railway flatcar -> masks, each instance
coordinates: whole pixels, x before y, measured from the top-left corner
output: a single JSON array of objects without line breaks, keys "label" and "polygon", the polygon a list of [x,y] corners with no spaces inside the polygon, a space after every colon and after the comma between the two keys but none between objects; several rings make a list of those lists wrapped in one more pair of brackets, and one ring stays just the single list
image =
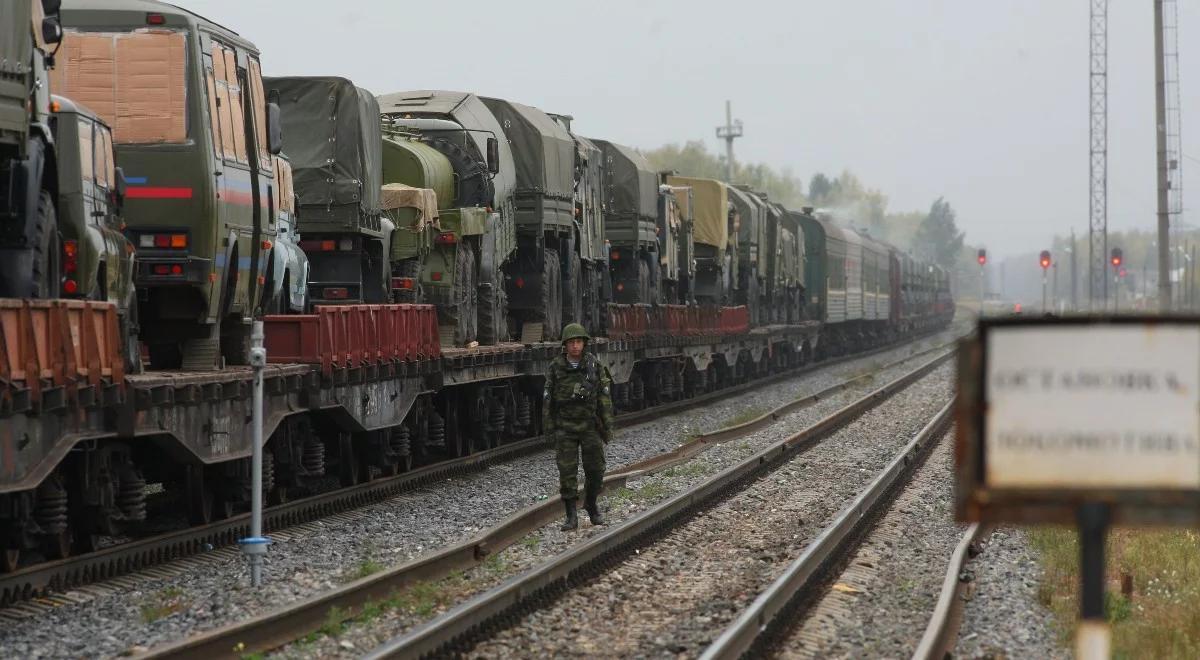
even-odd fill
[{"label": "railway flatcar", "polygon": [[[0,571],[95,548],[100,536],[134,531],[150,509],[201,523],[245,510],[251,499],[251,369],[240,366],[248,320],[262,320],[266,330],[264,491],[272,502],[305,493],[335,473],[346,487],[539,434],[543,374],[562,347],[554,340],[566,320],[583,319],[594,331],[593,351],[612,374],[617,409],[633,410],[690,397],[804,364],[815,357],[853,352],[945,325],[954,313],[948,273],[805,210],[789,211],[757,191],[711,179],[656,174],[632,149],[572,135],[567,115],[549,115],[529,106],[457,92],[417,91],[371,97],[344,77],[322,79],[345,92],[346,128],[358,136],[351,157],[378,175],[322,176],[323,166],[341,163],[336,154],[309,159],[302,144],[324,154],[329,140],[293,140],[311,125],[313,136],[329,135],[328,90],[312,96],[314,112],[296,114],[299,89],[277,84],[292,137],[301,207],[298,225],[310,251],[342,250],[342,239],[305,232],[310,212],[333,198],[306,196],[336,182],[345,204],[380,196],[380,216],[399,229],[381,233],[366,261],[377,296],[351,296],[314,265],[305,282],[288,282],[298,292],[322,290],[309,314],[293,314],[306,304],[280,305],[271,266],[285,181],[276,175],[281,107],[264,96],[257,51],[250,41],[185,10],[152,0],[72,1],[62,13],[68,32],[62,60],[78,64],[85,45],[159,73],[177,94],[167,106],[124,102],[139,81],[101,77],[96,100],[117,131],[117,164],[134,176],[129,235],[138,247],[143,341],[151,346],[150,372],[122,374],[123,344],[112,302],[0,300]],[[142,110],[158,119],[139,123]]]}]

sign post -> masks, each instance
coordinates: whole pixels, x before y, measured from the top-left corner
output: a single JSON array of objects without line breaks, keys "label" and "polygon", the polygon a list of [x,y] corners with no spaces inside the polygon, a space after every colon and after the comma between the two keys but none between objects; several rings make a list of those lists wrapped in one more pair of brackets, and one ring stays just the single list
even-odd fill
[{"label": "sign post", "polygon": [[978,333],[960,346],[957,423],[956,512],[959,521],[995,524],[1073,524],[1079,528],[1081,549],[1080,624],[1076,640],[1078,658],[1108,658],[1109,633],[1104,614],[1105,538],[1110,525],[1200,525],[1200,319],[1112,317],[1052,319],[995,319],[981,322]]}]

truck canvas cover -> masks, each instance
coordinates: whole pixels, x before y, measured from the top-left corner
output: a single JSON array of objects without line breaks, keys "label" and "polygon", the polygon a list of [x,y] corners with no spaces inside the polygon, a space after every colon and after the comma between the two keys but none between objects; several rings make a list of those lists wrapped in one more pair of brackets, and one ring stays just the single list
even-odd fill
[{"label": "truck canvas cover", "polygon": [[437,197],[433,190],[426,188],[417,188],[398,183],[389,183],[381,187],[381,204],[384,211],[406,208],[414,209],[417,213],[416,221],[413,226],[413,231],[418,231],[428,224],[436,225],[439,218]]},{"label": "truck canvas cover", "polygon": [[741,190],[736,187],[730,187],[730,198],[739,214],[741,221],[738,232],[738,244],[752,247],[764,244],[763,229],[766,223],[766,204],[751,192]]},{"label": "truck canvas cover", "polygon": [[517,193],[534,193],[564,199],[573,199],[574,178],[575,144],[570,134],[552,118],[537,108],[499,99],[483,98],[484,102],[505,129],[505,134],[512,149],[515,165]]},{"label": "truck canvas cover", "polygon": [[23,155],[27,125],[28,76],[33,75],[29,69],[34,43],[32,34],[40,34],[41,0],[8,0],[0,4],[0,63],[4,77],[0,84],[0,141],[19,144]]},{"label": "truck canvas cover", "polygon": [[667,178],[670,185],[691,187],[693,192],[694,242],[716,247],[719,251],[723,251],[728,243],[727,225],[728,219],[728,188],[724,183],[710,179],[677,176],[673,175]]},{"label": "truck canvas cover", "polygon": [[264,77],[265,89],[279,91],[283,148],[293,166],[295,188],[299,191],[301,205],[327,206],[356,204],[369,213],[378,212],[380,204],[382,145],[378,105],[373,94],[340,77]]},{"label": "truck canvas cover", "polygon": [[633,149],[616,143],[596,139],[595,143],[603,149],[606,172],[606,200],[609,213],[615,216],[637,216],[653,222],[657,217],[658,179],[650,163],[639,153]]}]

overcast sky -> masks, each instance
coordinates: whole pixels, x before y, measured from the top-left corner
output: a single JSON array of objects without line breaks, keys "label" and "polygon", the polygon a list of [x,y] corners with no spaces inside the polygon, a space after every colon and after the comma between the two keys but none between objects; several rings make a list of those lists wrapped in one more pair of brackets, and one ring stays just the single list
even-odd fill
[{"label": "overcast sky", "polygon": [[[646,148],[700,138],[714,151],[724,146],[713,135],[728,97],[746,132],[735,144],[735,157],[789,168],[806,179],[819,170],[832,174],[848,169],[889,196],[891,211],[923,210],[943,195],[957,211],[968,242],[984,244],[996,255],[1039,249],[1054,232],[1086,231],[1088,220],[1088,0],[795,0],[787,2],[524,1],[266,0],[176,0],[180,4],[241,33],[261,47],[265,72],[274,75],[344,75],[376,93],[423,88],[459,89],[499,96],[574,116],[579,133]],[[1109,228],[1153,227],[1155,221],[1153,27],[1151,0],[1113,0],[1109,20]],[[1200,68],[1191,69],[1200,27],[1200,2],[1179,2],[1184,154],[1200,159]],[[1200,160],[1184,159],[1184,208],[1200,206]]]}]

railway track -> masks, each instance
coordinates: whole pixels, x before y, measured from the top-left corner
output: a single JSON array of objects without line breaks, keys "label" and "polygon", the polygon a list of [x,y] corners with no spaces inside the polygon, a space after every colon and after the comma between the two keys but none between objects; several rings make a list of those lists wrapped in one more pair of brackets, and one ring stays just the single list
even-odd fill
[{"label": "railway track", "polygon": [[[727,590],[745,588],[737,579],[746,566],[729,567],[719,557],[738,558],[738,541],[747,535],[764,556],[751,558],[751,563],[769,565],[785,550],[778,541],[766,540],[790,528],[789,517],[799,515],[792,503],[797,499],[811,502],[813,484],[806,484],[796,460],[843,430],[852,435],[857,418],[867,419],[880,406],[944,362],[949,353],[872,392],[839,411],[692,488],[525,573],[384,644],[367,656],[372,658],[436,656],[473,651],[489,657],[516,649],[535,654],[555,654],[556,647],[544,641],[557,635],[570,636],[573,652],[588,652],[579,626],[608,625],[591,638],[598,640],[594,653],[645,653],[644,647],[628,648],[619,644],[631,638],[653,639],[655,652],[687,653],[690,643],[703,638],[703,631],[685,630],[692,641],[679,645],[651,637],[664,629],[645,629],[645,619],[666,615],[667,638],[684,630],[698,609],[707,606],[705,626],[721,618],[720,608],[728,609]],[[521,630],[538,629],[541,646],[529,647],[530,639],[521,636],[497,641],[497,635],[519,621]],[[945,409],[920,437],[927,438],[949,419]],[[663,574],[684,580],[683,586],[673,590],[657,579]],[[630,596],[628,585],[640,585],[643,578],[652,580],[650,587]],[[579,585],[579,590],[563,597],[568,585]],[[555,622],[567,622],[562,630],[555,630]],[[776,470],[792,472],[776,479]],[[847,451],[841,442],[832,451]],[[475,646],[482,640],[490,640],[485,647]],[[599,586],[589,587],[592,577]]]},{"label": "railway track", "polygon": [[[260,651],[288,643],[329,623],[331,611],[348,617],[370,602],[379,602],[408,586],[441,578],[455,571],[475,566],[537,529],[561,516],[561,504],[556,496],[518,512],[475,537],[387,570],[243,622],[201,634],[151,651],[148,657],[209,657],[236,649],[240,652]],[[699,436],[672,451],[627,466],[607,476],[606,491],[618,488],[631,479],[666,470],[693,457],[708,447],[737,438],[770,425],[790,412],[815,403],[872,376],[866,373],[732,427]],[[925,372],[947,359],[951,352],[925,363],[920,371]],[[945,348],[939,346],[897,362],[903,362]],[[909,375],[909,381],[920,376]]]},{"label": "railway track", "polygon": [[[249,514],[241,514],[221,521],[115,545],[95,552],[27,567],[0,576],[0,615],[0,619],[14,620],[37,614],[47,608],[78,601],[78,597],[60,593],[235,543],[248,532]],[[544,449],[548,443],[540,437],[534,437],[463,457],[433,464],[409,472],[267,508],[264,512],[264,529],[271,532],[367,506],[454,476],[476,472]],[[864,353],[832,359],[697,396],[618,416],[619,426],[629,426],[747,392],[845,361],[866,357],[896,347],[892,344]],[[940,345],[916,354],[925,354],[945,347]],[[815,396],[826,396],[834,387]],[[913,359],[911,355],[896,363]]]}]

